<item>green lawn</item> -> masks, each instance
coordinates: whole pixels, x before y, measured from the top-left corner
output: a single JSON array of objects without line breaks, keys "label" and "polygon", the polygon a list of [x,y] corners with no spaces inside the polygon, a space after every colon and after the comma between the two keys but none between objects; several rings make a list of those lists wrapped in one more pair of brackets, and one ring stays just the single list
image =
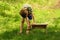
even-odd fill
[{"label": "green lawn", "polygon": [[[22,0],[23,1],[17,0],[18,1],[14,0],[10,1],[12,0],[0,0],[0,40],[60,40],[60,7],[59,9],[55,9],[47,8],[54,5],[54,2],[57,2],[54,0],[49,0],[49,2],[48,4],[48,0],[34,0],[30,1],[32,0],[27,1],[25,0],[26,1]],[[48,31],[47,36],[44,29],[33,29],[29,32],[31,33],[27,35],[25,31],[26,31],[26,26],[27,28],[26,22],[23,29],[23,33],[22,34],[18,34],[19,32],[20,27],[19,29],[20,26],[21,16],[20,17],[19,12],[22,7],[22,5],[26,2],[27,2],[32,5],[33,11],[33,12],[35,16],[36,23],[43,23],[47,22],[48,23],[47,30]]]}]

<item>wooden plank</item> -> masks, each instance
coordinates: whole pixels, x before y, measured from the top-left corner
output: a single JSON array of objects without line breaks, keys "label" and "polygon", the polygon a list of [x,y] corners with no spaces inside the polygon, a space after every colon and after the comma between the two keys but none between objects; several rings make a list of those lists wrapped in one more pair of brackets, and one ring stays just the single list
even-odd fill
[{"label": "wooden plank", "polygon": [[33,25],[32,23],[32,28],[45,28],[45,30],[48,24],[46,23],[34,23]]}]

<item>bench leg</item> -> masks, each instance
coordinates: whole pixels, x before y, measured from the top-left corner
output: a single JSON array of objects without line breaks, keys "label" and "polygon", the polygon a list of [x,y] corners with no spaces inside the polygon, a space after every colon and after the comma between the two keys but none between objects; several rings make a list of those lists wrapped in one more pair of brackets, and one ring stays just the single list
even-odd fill
[{"label": "bench leg", "polygon": [[47,27],[45,30],[46,36],[47,34]]}]

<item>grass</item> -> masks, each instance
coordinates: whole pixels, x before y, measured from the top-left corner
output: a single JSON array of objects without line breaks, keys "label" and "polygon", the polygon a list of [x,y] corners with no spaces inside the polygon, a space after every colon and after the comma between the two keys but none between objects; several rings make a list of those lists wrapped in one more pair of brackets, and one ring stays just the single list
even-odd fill
[{"label": "grass", "polygon": [[[49,0],[49,1],[46,0],[33,0],[31,1],[31,0],[27,1],[26,0],[24,1],[22,0],[22,1],[18,0],[16,1],[16,0],[13,0],[12,1],[10,0],[8,1],[8,0],[0,0],[0,40],[60,40],[60,9],[51,9],[51,8],[47,8],[47,7],[53,6],[55,1],[56,2],[55,0]],[[23,29],[23,33],[22,34],[18,34],[19,33],[19,30],[20,28],[19,27],[20,27],[21,16],[19,14],[20,9],[21,9],[23,4],[26,3],[26,2],[32,5],[32,8],[33,8],[33,12],[35,16],[36,23],[44,23],[47,22],[48,23],[47,30],[48,31],[48,34],[47,35],[45,34],[45,30],[42,29],[34,29],[30,31],[30,34],[26,35],[26,32],[25,31],[26,31],[26,27],[28,26],[26,24],[25,22],[24,29]],[[47,2],[49,2],[48,5]],[[32,5],[33,4],[33,5]]]},{"label": "grass", "polygon": [[38,29],[35,29],[31,31],[29,35],[26,35],[24,31],[24,33],[19,35],[20,34],[16,34],[18,33],[18,29],[15,30],[15,29],[12,31],[7,31],[1,34],[0,37],[1,40],[59,40],[60,39],[60,35],[58,34],[60,34],[60,30],[57,32],[53,31],[56,29],[50,28],[48,30],[48,34],[47,35],[43,32]]}]

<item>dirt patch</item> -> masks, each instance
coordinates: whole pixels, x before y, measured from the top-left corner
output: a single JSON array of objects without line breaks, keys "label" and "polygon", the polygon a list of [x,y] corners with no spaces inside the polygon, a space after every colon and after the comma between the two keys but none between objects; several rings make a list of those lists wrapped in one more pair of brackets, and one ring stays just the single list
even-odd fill
[{"label": "dirt patch", "polygon": [[56,0],[56,1],[55,5],[51,6],[50,8],[51,8],[55,9],[60,8],[60,0]]}]

